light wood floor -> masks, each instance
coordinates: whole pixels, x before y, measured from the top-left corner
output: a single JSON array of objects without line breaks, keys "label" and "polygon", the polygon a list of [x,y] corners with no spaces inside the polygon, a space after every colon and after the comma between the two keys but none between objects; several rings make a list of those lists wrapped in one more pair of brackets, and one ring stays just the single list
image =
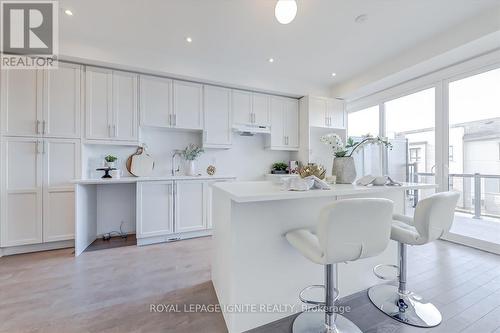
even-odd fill
[{"label": "light wood floor", "polygon": [[[210,279],[210,238],[201,238],[172,243],[141,247],[131,246],[84,253],[75,259],[70,249],[0,258],[0,332],[208,332],[226,332],[222,315],[217,313],[150,313],[150,304],[197,304],[218,304]],[[410,248],[409,286],[434,302],[443,313],[444,321],[438,328],[425,330],[399,324],[384,315],[370,304],[364,292],[342,300],[354,309],[347,316],[365,332],[396,333],[431,332],[453,333],[457,332],[484,333],[492,332],[500,333],[500,257],[487,253],[446,242],[439,241],[428,245]],[[292,317],[252,331],[253,333],[290,332]]]}]

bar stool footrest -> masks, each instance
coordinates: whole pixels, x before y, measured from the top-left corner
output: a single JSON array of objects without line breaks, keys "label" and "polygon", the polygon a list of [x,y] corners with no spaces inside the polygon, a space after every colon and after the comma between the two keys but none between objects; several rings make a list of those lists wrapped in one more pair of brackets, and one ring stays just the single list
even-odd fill
[{"label": "bar stool footrest", "polygon": [[389,281],[393,281],[399,278],[399,273],[396,273],[396,276],[394,277],[382,275],[382,274],[378,272],[379,269],[383,267],[388,267],[393,268],[399,271],[399,266],[390,264],[378,264],[380,265],[376,265],[373,269],[373,272],[376,277],[383,280]]},{"label": "bar stool footrest", "polygon": [[[325,286],[323,285],[311,285],[301,290],[299,294],[299,298],[303,303],[316,306],[321,306],[319,307],[323,308],[327,305],[325,301],[315,301],[305,298],[304,293],[312,289],[315,289],[320,288],[324,290],[325,290]],[[339,297],[339,293],[338,289],[334,288],[334,297],[333,302],[337,301]]]}]

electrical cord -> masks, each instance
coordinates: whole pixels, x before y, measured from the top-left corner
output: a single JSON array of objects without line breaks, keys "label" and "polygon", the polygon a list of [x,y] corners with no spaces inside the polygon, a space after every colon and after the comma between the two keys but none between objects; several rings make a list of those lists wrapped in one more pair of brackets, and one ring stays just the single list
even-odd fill
[{"label": "electrical cord", "polygon": [[123,231],[122,227],[124,223],[124,221],[121,221],[120,227],[120,231],[111,231],[107,233],[103,234],[103,240],[108,240],[114,235],[120,236],[122,238],[126,239],[128,235],[127,234],[127,233]]}]

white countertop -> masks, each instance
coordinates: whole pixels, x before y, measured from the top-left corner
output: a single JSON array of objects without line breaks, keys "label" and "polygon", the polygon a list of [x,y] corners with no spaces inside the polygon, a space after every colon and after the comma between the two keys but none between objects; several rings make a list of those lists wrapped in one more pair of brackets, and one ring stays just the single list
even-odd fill
[{"label": "white countertop", "polygon": [[438,186],[434,184],[414,183],[405,183],[401,186],[360,186],[349,184],[334,184],[330,190],[323,190],[315,189],[307,191],[291,191],[283,190],[281,186],[268,181],[238,181],[236,182],[219,183],[214,185],[214,189],[224,191],[234,202],[252,202],[280,200],[308,198],[362,194],[386,191],[411,190],[414,189],[434,189]]},{"label": "white countertop", "polygon": [[220,175],[208,176],[210,175],[190,176],[178,175],[176,176],[147,177],[128,177],[114,178],[82,179],[78,179],[72,180],[72,183],[82,185],[110,184],[117,184],[134,183],[146,181],[171,181],[194,180],[205,180],[236,179],[235,176],[224,175]]}]

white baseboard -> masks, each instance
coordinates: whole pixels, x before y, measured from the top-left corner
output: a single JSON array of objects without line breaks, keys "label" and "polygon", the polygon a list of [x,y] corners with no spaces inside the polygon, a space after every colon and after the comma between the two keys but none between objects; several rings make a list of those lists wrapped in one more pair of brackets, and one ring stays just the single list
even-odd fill
[{"label": "white baseboard", "polygon": [[24,245],[8,247],[0,248],[0,257],[5,256],[18,254],[35,252],[51,250],[67,248],[71,248],[74,247],[74,240],[67,240],[63,241],[48,242],[40,244]]}]

